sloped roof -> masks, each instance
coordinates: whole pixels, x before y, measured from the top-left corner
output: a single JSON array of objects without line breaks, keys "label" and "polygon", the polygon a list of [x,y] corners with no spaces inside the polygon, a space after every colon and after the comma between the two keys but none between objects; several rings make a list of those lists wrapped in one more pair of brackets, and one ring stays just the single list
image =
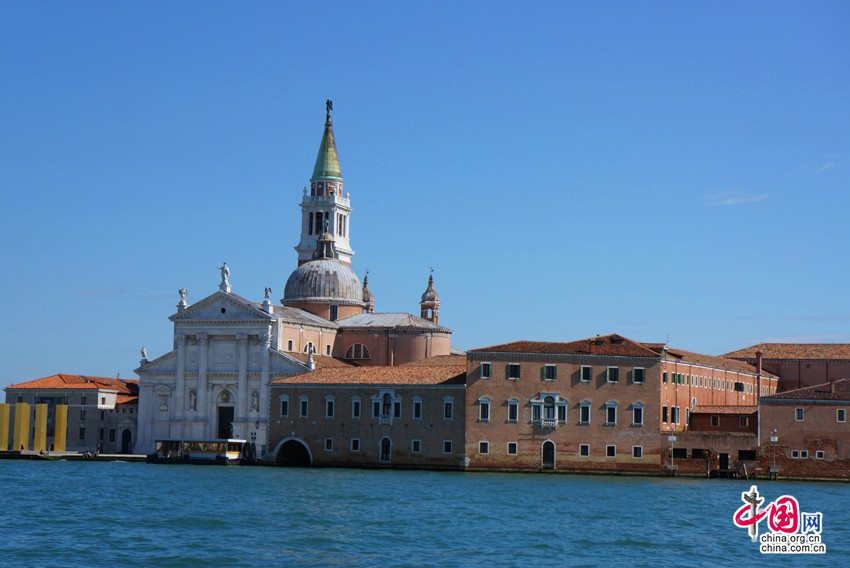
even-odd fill
[{"label": "sloped roof", "polygon": [[690,410],[691,415],[696,414],[732,414],[734,415],[753,414],[758,411],[758,406],[733,406],[695,406]]},{"label": "sloped roof", "polygon": [[[357,363],[342,359],[332,357],[313,354],[313,358],[317,369],[328,367],[340,367],[349,368],[359,366]],[[306,364],[308,357],[308,355],[304,353],[299,353],[287,352],[286,354],[299,361]]]},{"label": "sloped roof", "polygon": [[565,343],[532,341],[519,341],[482,348],[468,350],[471,352],[547,354],[616,356],[637,357],[648,357],[657,358],[658,354],[642,344],[615,334],[593,337]]},{"label": "sloped roof", "polygon": [[[719,368],[751,374],[756,374],[756,367],[744,361],[722,357],[700,354],[678,349],[668,348],[667,353],[669,357],[676,358],[681,360],[686,363],[692,363],[712,367]],[[775,377],[777,376],[763,369],[761,375],[765,377]]]},{"label": "sloped roof", "polygon": [[358,328],[409,328],[438,331],[451,333],[451,330],[428,320],[406,313],[360,313],[338,320],[337,323],[341,329]]},{"label": "sloped roof", "polygon": [[127,404],[138,404],[139,396],[117,395],[116,398],[116,405]]},{"label": "sloped roof", "polygon": [[466,384],[466,363],[464,357],[454,356],[442,356],[397,366],[347,367],[328,367],[300,375],[274,380],[272,384],[331,384],[396,385],[413,385]]},{"label": "sloped roof", "polygon": [[132,395],[138,395],[138,380],[132,379],[124,379],[62,374],[57,374],[51,376],[10,386],[6,389],[68,390],[66,389],[92,390],[103,389],[116,390],[119,394]]},{"label": "sloped roof", "polygon": [[843,401],[850,402],[850,379],[842,379],[831,382],[825,383],[818,385],[785,391],[768,396],[761,397],[760,400],[766,403],[773,401],[790,400],[806,400]]},{"label": "sloped roof", "polygon": [[743,359],[756,359],[756,351],[761,351],[764,359],[789,359],[793,360],[800,359],[806,360],[827,359],[835,359],[850,360],[850,344],[784,343],[762,343],[722,355],[723,357]]}]

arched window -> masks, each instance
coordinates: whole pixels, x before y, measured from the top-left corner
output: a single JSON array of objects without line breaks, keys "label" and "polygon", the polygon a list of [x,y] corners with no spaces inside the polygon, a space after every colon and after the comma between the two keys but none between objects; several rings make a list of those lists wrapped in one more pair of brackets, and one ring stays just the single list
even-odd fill
[{"label": "arched window", "polygon": [[305,345],[304,349],[304,353],[316,353],[315,347],[313,343],[309,342]]},{"label": "arched window", "polygon": [[346,352],[345,357],[347,359],[370,359],[370,354],[366,346],[362,344],[357,343],[350,346]]},{"label": "arched window", "polygon": [[380,461],[386,463],[390,462],[391,456],[391,440],[385,436],[381,441],[380,452]]},{"label": "arched window", "polygon": [[385,393],[383,397],[382,412],[382,416],[389,416],[391,407],[391,396],[389,393]]},{"label": "arched window", "polygon": [[290,340],[288,342],[288,350],[291,351],[293,350],[293,342],[294,341]]},{"label": "arched window", "polygon": [[555,417],[555,399],[551,396],[546,396],[544,399],[544,418],[548,420],[553,420]]}]

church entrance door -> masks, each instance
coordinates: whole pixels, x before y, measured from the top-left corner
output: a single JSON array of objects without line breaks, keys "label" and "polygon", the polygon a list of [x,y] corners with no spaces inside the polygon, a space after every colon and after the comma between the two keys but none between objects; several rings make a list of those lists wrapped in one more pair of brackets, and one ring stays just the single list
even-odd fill
[{"label": "church entrance door", "polygon": [[132,434],[129,429],[124,429],[122,433],[122,438],[121,453],[125,454],[129,454],[131,452]]},{"label": "church entrance door", "polygon": [[553,442],[547,440],[542,446],[542,469],[555,469],[555,446]]},{"label": "church entrance door", "polygon": [[217,438],[224,439],[231,438],[233,430],[232,425],[234,417],[234,406],[218,406]]}]

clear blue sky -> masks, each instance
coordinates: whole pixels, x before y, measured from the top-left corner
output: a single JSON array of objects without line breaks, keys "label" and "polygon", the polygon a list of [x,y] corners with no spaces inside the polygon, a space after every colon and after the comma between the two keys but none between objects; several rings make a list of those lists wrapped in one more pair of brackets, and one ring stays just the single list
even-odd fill
[{"label": "clear blue sky", "polygon": [[278,299],[296,262],[301,192],[312,171],[321,135],[325,99],[333,99],[335,132],[345,186],[352,199],[353,267],[361,278],[367,267],[378,310],[417,312],[431,266],[441,298],[441,322],[454,330],[453,344],[471,349],[518,339],[564,341],[609,332],[715,355],[761,341],[850,342],[848,231],[850,175],[850,4],[843,2],[512,2],[440,3],[4,2],[0,8],[0,161],[3,318],[0,330],[0,387],[61,372],[133,378],[142,345],[153,358],[170,350],[177,289],[186,287],[192,303],[216,291],[221,261],[229,262],[234,293],[259,301],[267,285]]}]

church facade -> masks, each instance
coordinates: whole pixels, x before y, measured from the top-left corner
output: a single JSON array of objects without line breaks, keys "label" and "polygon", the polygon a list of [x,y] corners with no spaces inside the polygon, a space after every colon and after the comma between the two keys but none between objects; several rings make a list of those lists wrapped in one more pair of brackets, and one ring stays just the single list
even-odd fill
[{"label": "church facade", "polygon": [[254,443],[261,454],[268,442],[269,382],[306,373],[327,366],[393,366],[437,356],[450,355],[451,330],[439,324],[439,297],[430,278],[420,301],[420,317],[405,313],[375,313],[375,299],[364,276],[362,283],[350,266],[353,253],[350,242],[351,197],[344,192],[329,106],[309,192],[305,188],[301,203],[302,216],[296,266],[285,285],[284,296],[277,305],[271,299],[271,289],[266,287],[263,301],[255,302],[232,293],[229,266],[222,265],[219,290],[193,304],[186,303],[187,291],[181,288],[177,312],[168,318],[174,323],[173,350],[149,361],[145,352],[136,373],[140,376],[137,452],[151,453],[156,439],[200,439],[237,437]]}]

